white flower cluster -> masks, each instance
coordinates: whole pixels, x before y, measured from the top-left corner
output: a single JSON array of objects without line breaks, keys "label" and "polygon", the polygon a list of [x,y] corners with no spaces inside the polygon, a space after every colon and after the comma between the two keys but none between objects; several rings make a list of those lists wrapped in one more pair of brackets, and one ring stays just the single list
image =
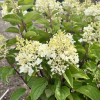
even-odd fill
[{"label": "white flower cluster", "polygon": [[76,7],[77,3],[78,4],[80,3],[76,1],[78,0],[65,0],[63,3],[62,1],[63,7],[68,7],[72,8]]},{"label": "white flower cluster", "polygon": [[7,52],[8,54],[8,49],[6,47],[6,41],[7,39],[2,35],[0,35],[0,57],[6,57]]},{"label": "white flower cluster", "polygon": [[92,23],[87,26],[89,27],[84,27],[84,34],[83,34],[81,39],[78,41],[82,42],[85,41],[83,42],[87,42],[93,44],[93,42],[100,42],[98,41],[100,38],[100,21],[96,22],[90,22]]},{"label": "white flower cluster", "polygon": [[[8,14],[12,14],[16,13],[16,12],[15,8],[10,11],[12,12],[8,12],[7,8],[7,4],[5,2],[2,6],[2,17],[3,17]],[[18,10],[19,8],[20,10],[20,5],[19,7],[17,3],[15,3],[15,4]],[[24,16],[27,12],[28,11],[22,11],[22,12]]]},{"label": "white flower cluster", "polygon": [[41,62],[44,60],[41,58],[45,58],[47,61],[48,65],[50,65],[51,70],[52,74],[59,73],[57,74],[62,75],[62,73],[64,73],[67,68],[68,68],[69,64],[73,64],[77,66],[77,64],[79,61],[78,53],[76,53],[77,51],[74,46],[74,42],[75,42],[73,39],[71,34],[69,33],[65,35],[65,33],[64,33],[59,30],[58,33],[59,34],[54,35],[53,38],[49,39],[51,40],[45,44],[42,44],[36,41],[29,41],[22,39],[21,39],[17,37],[17,39],[19,42],[17,44],[17,49],[21,50],[20,51],[17,57],[16,56],[16,61],[20,62],[17,64],[21,65],[20,68],[20,72],[22,72],[27,73],[31,76],[34,71],[39,71],[39,69],[43,69],[42,66]]},{"label": "white flower cluster", "polygon": [[35,6],[36,10],[43,13],[49,10],[51,11],[51,13],[55,10],[63,9],[62,8],[62,7],[60,3],[61,2],[56,2],[56,0],[36,0],[36,2]]},{"label": "white flower cluster", "polygon": [[85,10],[84,12],[86,16],[96,16],[100,15],[100,4],[98,5],[92,5],[86,9]]},{"label": "white flower cluster", "polygon": [[3,17],[8,14],[10,14],[14,13],[12,12],[9,13],[7,10],[7,5],[4,3],[2,6],[2,10],[3,8],[2,13],[2,17]]},{"label": "white flower cluster", "polygon": [[71,34],[70,33],[66,34],[62,32],[61,32],[59,29],[58,34],[54,35],[53,38],[51,38],[48,44],[47,50],[45,51],[48,51],[48,55],[47,57],[49,66],[50,64],[52,74],[59,73],[57,74],[62,75],[62,72],[63,74],[68,67],[70,62],[70,64],[72,64],[76,65],[79,61],[78,53],[76,53],[77,51],[74,46],[74,42],[75,42],[73,39]]},{"label": "white flower cluster", "polygon": [[18,40],[17,45],[17,50],[21,50],[20,51],[16,58],[16,61],[18,61],[18,65],[22,65],[20,67],[20,73],[25,72],[23,73],[28,73],[29,76],[31,76],[34,71],[37,72],[40,70],[38,69],[42,69],[40,62],[41,64],[42,60],[41,58],[40,60],[38,53],[38,49],[41,45],[42,44],[37,41],[32,41],[34,42],[30,41],[26,40],[26,42],[24,39],[20,38],[17,36],[16,35],[17,42]]}]

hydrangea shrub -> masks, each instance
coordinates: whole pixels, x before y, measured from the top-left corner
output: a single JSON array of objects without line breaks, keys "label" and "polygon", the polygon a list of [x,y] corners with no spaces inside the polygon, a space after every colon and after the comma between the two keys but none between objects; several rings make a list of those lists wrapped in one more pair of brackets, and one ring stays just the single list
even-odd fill
[{"label": "hydrangea shrub", "polygon": [[[100,60],[100,3],[96,4],[96,5],[89,0],[84,1],[86,2],[81,3],[77,0],[64,0],[61,2],[54,0],[37,0],[33,6],[33,0],[20,0],[16,1],[10,0],[6,0],[2,5],[3,10],[2,11],[2,20],[11,24],[12,26],[5,30],[7,32],[17,33],[16,37],[8,40],[2,35],[0,35],[0,59],[6,59],[10,66],[5,66],[0,69],[0,78],[6,83],[8,83],[8,76],[13,75],[18,75],[23,81],[27,86],[30,91],[30,93],[26,99],[27,100],[100,100],[100,87],[97,85],[100,84],[100,70],[99,66]],[[25,95],[26,88],[19,88],[11,96],[10,100],[18,100],[21,96]],[[33,11],[27,12],[28,8],[33,8]],[[38,30],[34,24],[38,24],[39,28]],[[10,47],[14,45],[14,49]],[[22,76],[24,74],[25,78]]]}]

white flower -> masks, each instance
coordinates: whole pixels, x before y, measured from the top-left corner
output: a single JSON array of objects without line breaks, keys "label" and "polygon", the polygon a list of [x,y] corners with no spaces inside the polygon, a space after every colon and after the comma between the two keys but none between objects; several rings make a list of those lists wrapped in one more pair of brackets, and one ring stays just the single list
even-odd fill
[{"label": "white flower", "polygon": [[42,59],[38,58],[37,59],[35,62],[36,65],[39,65],[42,61]]},{"label": "white flower", "polygon": [[100,21],[100,16],[95,16],[95,20],[96,20]]},{"label": "white flower", "polygon": [[50,60],[47,62],[50,66],[52,64],[53,60]]},{"label": "white flower", "polygon": [[77,41],[82,42],[83,42],[83,39],[81,38]]}]

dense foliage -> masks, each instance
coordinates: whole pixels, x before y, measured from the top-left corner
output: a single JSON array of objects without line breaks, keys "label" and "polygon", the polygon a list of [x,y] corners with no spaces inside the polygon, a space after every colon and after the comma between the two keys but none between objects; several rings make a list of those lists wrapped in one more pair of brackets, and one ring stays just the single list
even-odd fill
[{"label": "dense foliage", "polygon": [[[0,78],[6,83],[8,83],[8,76],[13,75],[18,75],[24,82],[31,91],[29,95],[26,100],[80,100],[100,100],[100,93],[98,84],[100,83],[100,70],[99,66],[100,58],[100,3],[95,4],[90,2],[92,0],[87,0],[87,2],[80,3],[78,0],[64,0],[63,2],[59,2],[55,0],[36,0],[35,5],[33,5],[33,0],[18,0],[18,2],[11,0],[5,0],[2,6],[3,10],[2,11],[2,19],[6,22],[10,23],[12,26],[5,30],[6,32],[19,33],[16,37],[8,40],[2,35],[0,35],[0,59],[6,59],[10,66],[7,66],[0,68]],[[17,100],[25,94],[26,88],[19,88],[11,96],[10,100]],[[27,12],[28,8],[33,8],[33,11]],[[35,24],[38,24],[38,30],[35,26]],[[25,75],[25,79],[23,78],[23,74]],[[14,48],[10,48],[14,45]],[[16,64],[14,64],[17,63],[17,67]]]}]

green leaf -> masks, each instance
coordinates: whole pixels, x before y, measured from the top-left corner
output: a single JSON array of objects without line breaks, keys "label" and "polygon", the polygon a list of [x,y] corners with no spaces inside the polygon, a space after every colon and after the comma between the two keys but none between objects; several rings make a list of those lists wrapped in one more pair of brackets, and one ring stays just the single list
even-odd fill
[{"label": "green leaf", "polygon": [[76,90],[76,91],[85,95],[91,99],[94,100],[100,100],[100,92],[97,88],[90,85],[86,85],[88,86],[83,86]]},{"label": "green leaf", "polygon": [[48,98],[48,100],[55,100],[55,97],[54,96],[50,96],[52,97]]},{"label": "green leaf", "polygon": [[24,88],[20,88],[15,91],[14,92],[11,97],[10,100],[19,100],[20,97],[25,95],[25,93],[26,89]]},{"label": "green leaf", "polygon": [[32,5],[34,1],[35,0],[18,0],[18,5]]},{"label": "green leaf", "polygon": [[72,93],[68,96],[69,100],[80,100],[79,96],[75,93]]},{"label": "green leaf", "polygon": [[80,22],[81,20],[80,16],[75,14],[74,15],[70,15],[70,19],[76,22]]},{"label": "green leaf", "polygon": [[7,83],[8,83],[8,76],[13,75],[17,74],[16,73],[14,69],[10,67],[6,67],[8,66],[4,67],[3,67],[1,75],[4,82]]},{"label": "green leaf", "polygon": [[88,26],[87,22],[78,22],[75,24],[81,27],[85,27]]},{"label": "green leaf", "polygon": [[55,83],[56,85],[55,96],[57,100],[65,100],[66,98],[70,93],[70,92],[67,86],[62,86],[61,88],[61,80],[57,79]]},{"label": "green leaf", "polygon": [[93,53],[99,62],[100,60],[100,54],[98,50],[96,50],[92,49],[91,51],[92,55]]},{"label": "green leaf", "polygon": [[20,9],[24,11],[32,7],[33,7],[32,3],[31,5],[22,5]]},{"label": "green leaf", "polygon": [[96,63],[91,61],[92,62],[85,62],[83,66],[86,66],[86,70],[87,69],[91,71],[95,72],[97,68],[97,64]]},{"label": "green leaf", "polygon": [[83,54],[87,53],[86,52],[83,46],[79,45],[78,44],[75,48],[77,49],[77,51],[82,53]]},{"label": "green leaf", "polygon": [[9,72],[11,68],[12,67],[4,67],[2,71],[2,78],[5,83],[8,83],[8,78]]},{"label": "green leaf", "polygon": [[38,99],[40,95],[41,95],[48,84],[47,80],[46,79],[42,77],[43,78],[39,78],[33,83],[31,91],[31,99],[34,100]]},{"label": "green leaf", "polygon": [[37,19],[35,22],[35,24],[42,24],[49,25],[50,24],[48,20],[43,18],[39,18],[41,19]]},{"label": "green leaf", "polygon": [[29,96],[27,96],[26,100],[31,100],[30,93]]},{"label": "green leaf", "polygon": [[27,85],[31,88],[33,84],[38,78],[39,77],[31,77],[29,81],[28,80]]},{"label": "green leaf", "polygon": [[42,18],[42,17],[39,13],[35,11],[30,11],[32,12],[28,12],[24,17],[25,17],[24,22],[27,23],[31,21],[32,20],[36,20],[40,18]]},{"label": "green leaf", "polygon": [[10,32],[15,33],[19,33],[19,30],[15,27],[10,27],[6,30],[4,31],[6,32]]},{"label": "green leaf", "polygon": [[17,16],[14,14],[7,14],[9,15],[4,15],[6,16],[2,17],[3,20],[11,23],[22,24],[21,19]]},{"label": "green leaf", "polygon": [[65,23],[64,21],[62,24],[64,26],[64,30],[68,31],[72,31],[71,25],[72,26],[70,22]]},{"label": "green leaf", "polygon": [[13,38],[6,41],[6,46],[8,47],[16,44],[17,41],[16,38]]},{"label": "green leaf", "polygon": [[65,73],[63,73],[63,76],[71,87],[73,88],[73,79],[69,69],[66,69]]},{"label": "green leaf", "polygon": [[57,10],[54,10],[52,13],[53,16],[55,14],[60,11]]},{"label": "green leaf", "polygon": [[45,92],[47,98],[48,98],[52,95],[54,94],[50,89],[46,89]]},{"label": "green leaf", "polygon": [[8,55],[7,58],[11,64],[14,64],[15,62],[15,57],[12,53],[12,55]]},{"label": "green leaf", "polygon": [[5,67],[1,67],[3,68],[0,68],[0,78],[2,78],[2,72]]},{"label": "green leaf", "polygon": [[37,36],[37,34],[33,31],[29,31],[25,33],[23,33],[24,38],[28,38],[27,39]]},{"label": "green leaf", "polygon": [[81,87],[82,86],[84,85],[82,84],[86,85],[84,81],[80,80],[74,80],[73,83],[73,90],[75,90]]},{"label": "green leaf", "polygon": [[89,78],[84,71],[74,66],[70,66],[69,68],[72,75],[74,77],[80,78],[89,79]]},{"label": "green leaf", "polygon": [[41,100],[48,100],[48,98],[46,96],[44,91],[40,97]]}]

